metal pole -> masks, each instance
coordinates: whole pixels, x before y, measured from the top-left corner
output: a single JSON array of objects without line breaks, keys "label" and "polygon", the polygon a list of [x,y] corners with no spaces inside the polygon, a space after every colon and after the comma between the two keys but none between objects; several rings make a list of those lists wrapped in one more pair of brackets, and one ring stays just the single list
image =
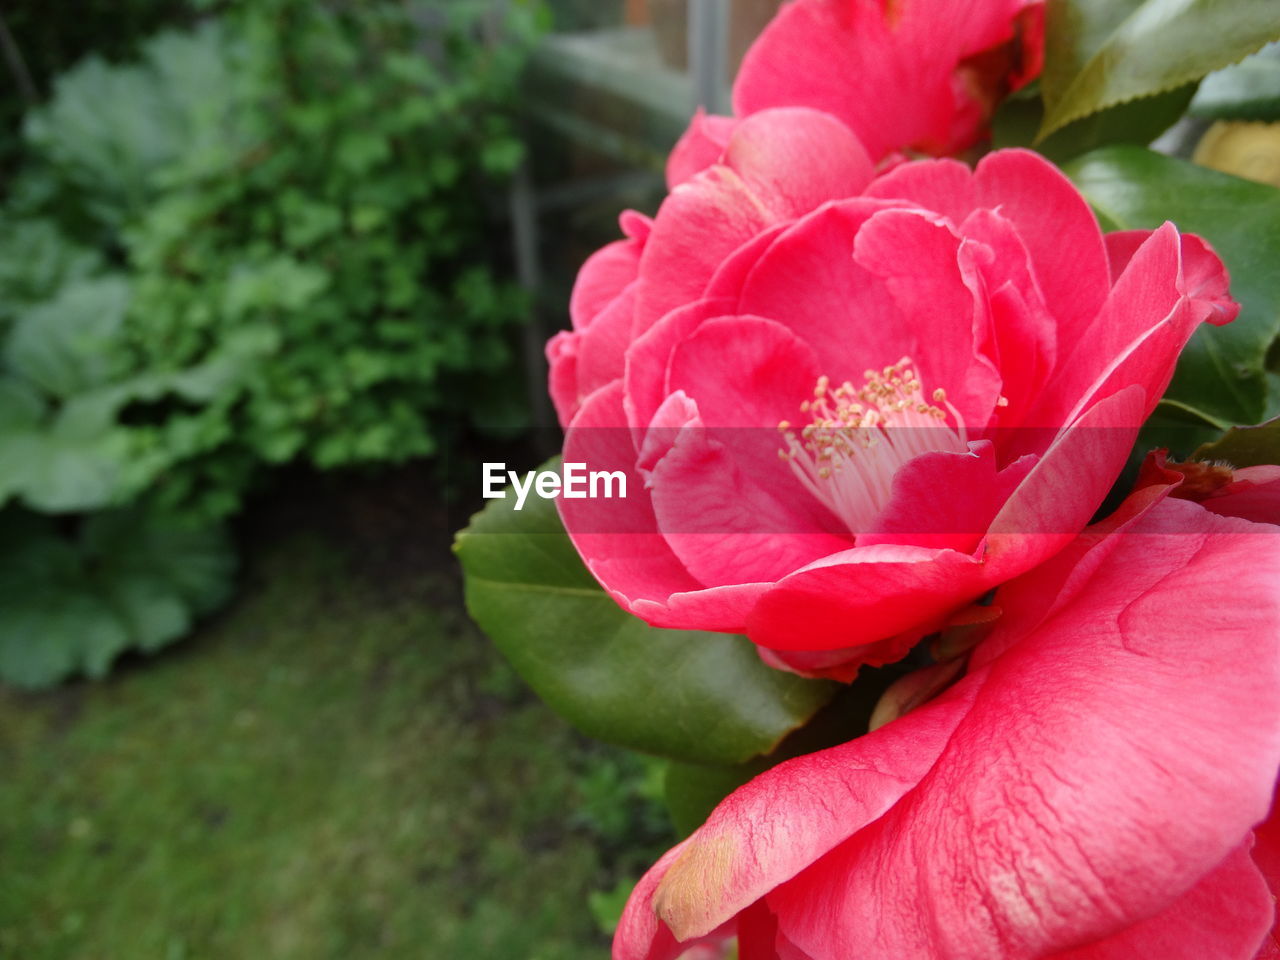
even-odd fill
[{"label": "metal pole", "polygon": [[694,108],[701,107],[716,113],[728,113],[726,90],[729,0],[688,0],[689,10],[687,39],[689,68],[693,87]]},{"label": "metal pole", "polygon": [[512,235],[514,257],[518,281],[528,294],[531,314],[523,330],[522,346],[527,384],[529,409],[539,452],[545,454],[551,427],[555,424],[546,389],[547,367],[543,352],[545,337],[540,320],[540,298],[542,275],[539,251],[539,231],[534,187],[527,160],[516,170],[510,189],[509,206],[513,228]]}]

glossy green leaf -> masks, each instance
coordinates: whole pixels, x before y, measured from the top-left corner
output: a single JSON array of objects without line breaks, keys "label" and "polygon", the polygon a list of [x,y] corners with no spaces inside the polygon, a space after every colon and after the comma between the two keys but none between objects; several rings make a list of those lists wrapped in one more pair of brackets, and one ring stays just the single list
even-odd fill
[{"label": "glossy green leaf", "polygon": [[993,120],[992,133],[994,147],[1030,146],[1056,163],[1061,163],[1100,147],[1115,144],[1148,145],[1176,122],[1184,113],[1195,92],[1195,84],[1189,84],[1153,97],[1118,105],[1072,122],[1041,140],[1037,140],[1037,133],[1043,121],[1044,107],[1039,97],[1017,97],[1009,99],[1001,106]]},{"label": "glossy green leaf", "polygon": [[1274,46],[1239,63],[1206,77],[1190,106],[1190,113],[1195,116],[1212,119],[1267,121],[1280,120],[1280,46]]},{"label": "glossy green leaf", "polygon": [[197,528],[139,510],[99,513],[88,519],[72,538],[64,535],[50,519],[10,510],[0,517],[0,545],[6,560],[0,571],[0,680],[24,688],[46,687],[78,673],[101,678],[120,654],[133,648],[151,653],[188,633],[195,619],[216,609],[230,596],[236,562],[226,533],[218,528]]},{"label": "glossy green leaf", "polygon": [[466,599],[470,613],[524,678],[549,705],[589,736],[644,752],[697,763],[736,764],[769,751],[832,697],[834,684],[806,680],[766,667],[745,638],[722,634],[654,629],[621,609],[592,579],[563,530],[553,502],[531,497],[518,513],[511,498],[492,501],[458,537],[455,547],[466,576]]},{"label": "glossy green leaf", "polygon": [[1280,417],[1255,426],[1232,427],[1218,440],[1204,445],[1195,451],[1194,459],[1206,461],[1224,461],[1236,468],[1280,464]]},{"label": "glossy green leaf", "polygon": [[1041,82],[1047,111],[1040,133],[1043,138],[1073,121],[1117,104],[1169,91],[1236,62],[1280,36],[1280,20],[1273,0],[1152,0],[1048,0],[1045,64]]},{"label": "glossy green leaf", "polygon": [[1243,307],[1237,320],[1223,327],[1201,326],[1184,352],[1165,400],[1185,411],[1193,411],[1209,424],[1257,423],[1264,415],[1267,386],[1263,371],[1266,352],[1280,333],[1280,249],[1280,190],[1210,170],[1138,147],[1109,147],[1067,164],[1065,170],[1103,218],[1118,229],[1153,229],[1170,219],[1183,231],[1199,234],[1212,244],[1230,270],[1233,294]]}]

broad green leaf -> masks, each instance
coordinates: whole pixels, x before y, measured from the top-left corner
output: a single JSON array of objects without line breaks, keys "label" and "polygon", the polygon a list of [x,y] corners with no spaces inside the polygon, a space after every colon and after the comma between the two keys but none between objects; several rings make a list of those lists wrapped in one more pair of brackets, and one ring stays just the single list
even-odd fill
[{"label": "broad green leaf", "polygon": [[84,248],[66,238],[53,221],[38,219],[12,219],[6,216],[0,223],[0,325],[12,320],[23,310],[54,297],[63,286],[88,277],[102,269],[102,256],[98,251]]},{"label": "broad green leaf", "polygon": [[532,497],[518,513],[513,498],[492,501],[458,537],[455,547],[466,576],[466,599],[470,613],[534,690],[554,709],[588,735],[632,749],[695,763],[736,764],[772,750],[787,734],[811,717],[834,694],[834,684],[806,680],[765,667],[747,639],[723,634],[654,629],[624,611],[595,583],[564,532],[553,503]]},{"label": "broad green leaf", "polygon": [[253,142],[247,123],[246,86],[253,72],[244,68],[242,51],[215,22],[207,22],[189,33],[169,32],[155,35],[145,46],[146,63],[116,67],[93,55],[57,78],[51,102],[27,115],[24,134],[30,147],[54,166],[63,177],[81,189],[86,210],[102,224],[116,228],[142,213],[163,187],[225,172]]},{"label": "broad green leaf", "polygon": [[1195,92],[1195,84],[1188,84],[1155,96],[1114,106],[1069,123],[1044,139],[1036,140],[1044,115],[1043,101],[1036,97],[1013,96],[1001,106],[993,121],[993,145],[997,147],[1029,146],[1059,164],[1094,149],[1113,144],[1148,145],[1175,123],[1184,113]]},{"label": "broad green leaf", "polygon": [[1224,327],[1201,326],[1184,352],[1165,400],[1195,413],[1210,424],[1256,423],[1262,418],[1267,398],[1263,370],[1266,351],[1280,333],[1280,235],[1280,190],[1213,171],[1136,147],[1109,147],[1067,164],[1064,169],[1103,218],[1119,229],[1153,229],[1170,219],[1183,231],[1199,234],[1211,243],[1230,270],[1232,295],[1243,305],[1238,319]]},{"label": "broad green leaf", "polygon": [[1274,45],[1262,52],[1205,78],[1190,106],[1190,113],[1195,116],[1212,119],[1271,121],[1280,119],[1280,46]]},{"label": "broad green leaf", "polygon": [[1049,0],[1044,71],[1041,82],[1047,111],[1039,134],[1043,138],[1073,121],[1117,104],[1171,90],[1236,62],[1280,36],[1280,21],[1274,0],[1100,0]]},{"label": "broad green leaf", "polygon": [[1195,451],[1194,459],[1205,461],[1224,461],[1236,468],[1280,464],[1280,417],[1255,426],[1232,427],[1218,440],[1204,445]]},{"label": "broad green leaf", "polygon": [[137,509],[92,515],[72,538],[64,535],[51,520],[12,510],[0,515],[0,546],[6,561],[0,568],[0,681],[28,688],[46,687],[78,673],[99,678],[108,672],[114,660],[126,650],[154,651],[182,637],[197,617],[213,610],[230,596],[235,560],[226,533],[219,528],[192,528],[168,518]]},{"label": "broad green leaf", "polygon": [[126,281],[116,276],[75,282],[63,288],[55,298],[25,311],[13,326],[4,347],[4,360],[10,370],[54,396],[67,397],[104,384],[120,374],[123,365],[118,340],[129,301],[129,288]]},{"label": "broad green leaf", "polygon": [[123,499],[122,472],[129,459],[128,437],[114,422],[114,409],[100,402],[94,393],[75,400],[49,415],[41,399],[20,381],[8,378],[0,380],[0,505],[14,496],[40,512],[59,513],[96,509],[118,503]]}]

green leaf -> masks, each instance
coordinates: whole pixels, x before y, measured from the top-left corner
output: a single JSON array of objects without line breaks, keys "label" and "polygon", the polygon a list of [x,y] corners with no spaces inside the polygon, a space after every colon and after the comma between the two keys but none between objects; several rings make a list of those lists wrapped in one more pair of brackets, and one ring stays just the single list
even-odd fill
[{"label": "green leaf", "polygon": [[1077,159],[1063,168],[1102,217],[1120,229],[1153,229],[1170,219],[1183,231],[1199,234],[1212,244],[1230,270],[1233,294],[1243,307],[1236,321],[1220,328],[1202,324],[1182,356],[1165,399],[1213,424],[1254,423],[1263,418],[1267,390],[1263,370],[1266,351],[1280,333],[1280,274],[1274,267],[1280,260],[1280,190],[1213,171],[1140,148],[1112,146]]},{"label": "green leaf", "polygon": [[1047,111],[1039,135],[1045,137],[1071,122],[1111,106],[1174,89],[1234,63],[1280,37],[1280,22],[1273,0],[1234,0],[1229,4],[1214,0],[1049,0],[1047,17],[1045,65],[1041,81]]},{"label": "green leaf", "polygon": [[52,221],[37,219],[13,219],[6,217],[0,223],[0,322],[10,320],[23,310],[54,297],[62,286],[95,274],[102,268],[102,257],[97,251],[85,249],[68,239]]},{"label": "green leaf", "polygon": [[0,681],[28,688],[46,687],[80,672],[90,677],[103,677],[120,654],[132,648],[151,653],[187,633],[197,617],[212,611],[230,596],[235,560],[226,533],[218,528],[193,528],[162,516],[137,509],[93,515],[71,539],[61,534],[51,520],[11,510],[0,516],[0,545],[6,560],[0,568]]},{"label": "green leaf", "polygon": [[117,276],[92,280],[81,280],[64,287],[54,299],[26,311],[13,326],[4,348],[4,359],[10,370],[57,397],[67,397],[104,384],[120,373],[122,364],[117,341],[129,302],[128,283]]},{"label": "green leaf", "polygon": [[1175,123],[1184,113],[1195,92],[1195,84],[1189,84],[1156,96],[1114,106],[1073,122],[1037,142],[1036,135],[1043,121],[1044,107],[1040,98],[1015,97],[1008,100],[1000,107],[993,121],[993,145],[997,147],[1030,146],[1058,164],[1099,147],[1116,144],[1148,145]]},{"label": "green leaf", "polygon": [[116,504],[123,498],[122,471],[128,460],[127,436],[114,423],[115,410],[95,392],[76,399],[51,415],[38,395],[20,380],[0,378],[0,505],[15,495],[36,510],[53,513],[80,511]]},{"label": "green leaf", "polygon": [[1205,78],[1190,106],[1190,113],[1194,116],[1211,119],[1270,121],[1280,119],[1280,46],[1273,46],[1237,64],[1212,74]]},{"label": "green leaf", "polygon": [[586,734],[632,749],[696,763],[733,765],[770,751],[791,731],[811,717],[834,694],[834,684],[807,680],[766,667],[746,638],[722,634],[654,629],[621,609],[592,579],[562,528],[553,502],[532,497],[518,513],[513,498],[492,501],[458,537],[455,547],[466,576],[466,598],[469,611],[522,676],[545,701]]},{"label": "green leaf", "polygon": [[1203,445],[1193,453],[1193,459],[1204,461],[1223,461],[1238,469],[1253,466],[1280,464],[1280,417],[1255,426],[1240,426],[1231,428],[1218,440]]}]

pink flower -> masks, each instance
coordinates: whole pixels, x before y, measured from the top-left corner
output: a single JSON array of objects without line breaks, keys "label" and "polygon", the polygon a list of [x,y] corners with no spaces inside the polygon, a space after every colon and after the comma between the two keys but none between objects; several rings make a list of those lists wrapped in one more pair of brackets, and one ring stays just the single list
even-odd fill
[{"label": "pink flower", "polygon": [[999,100],[1038,76],[1044,56],[1043,0],[798,0],[785,6],[748,53],[734,86],[734,108],[740,116],[779,106],[810,106],[836,115],[854,130],[875,160],[905,148],[935,155],[959,153],[981,138]]},{"label": "pink flower", "polygon": [[1003,615],[973,652],[965,678],[929,703],[850,743],[779,765],[730,795],[695,834],[664,856],[637,885],[614,942],[614,960],[670,960],[683,942],[738,934],[742,957],[760,960],[1032,960],[1250,960],[1272,927],[1277,853],[1274,821],[1262,829],[1254,865],[1252,828],[1267,817],[1280,761],[1280,643],[1280,539],[1267,527],[1211,514],[1158,488],[1135,494],[1116,518],[1078,538],[1052,561],[996,593]]},{"label": "pink flower", "polygon": [[652,221],[627,215],[628,240],[605,249],[584,267],[574,298],[575,329],[550,343],[552,396],[568,429],[564,458],[630,474],[627,501],[560,501],[566,527],[594,575],[623,607],[657,626],[747,633],[778,666],[847,678],[860,663],[888,663],[987,591],[1050,557],[1087,524],[1126,459],[1137,430],[1167,387],[1179,351],[1200,322],[1226,323],[1236,315],[1222,264],[1204,242],[1172,227],[1103,237],[1085,202],[1056,168],[1029,151],[996,151],[973,170],[952,160],[906,163],[875,179],[867,154],[845,126],[826,113],[800,108],[764,111],[740,122],[711,166],[690,172],[710,154],[680,159],[680,182]]}]

